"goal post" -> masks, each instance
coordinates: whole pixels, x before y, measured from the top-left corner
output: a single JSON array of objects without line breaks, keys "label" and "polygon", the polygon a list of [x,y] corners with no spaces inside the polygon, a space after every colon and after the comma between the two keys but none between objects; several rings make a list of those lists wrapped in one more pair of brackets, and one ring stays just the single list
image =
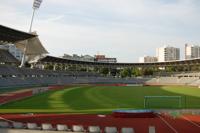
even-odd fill
[{"label": "goal post", "polygon": [[169,108],[169,109],[174,108],[181,108],[182,106],[182,96],[144,96],[144,108]]}]

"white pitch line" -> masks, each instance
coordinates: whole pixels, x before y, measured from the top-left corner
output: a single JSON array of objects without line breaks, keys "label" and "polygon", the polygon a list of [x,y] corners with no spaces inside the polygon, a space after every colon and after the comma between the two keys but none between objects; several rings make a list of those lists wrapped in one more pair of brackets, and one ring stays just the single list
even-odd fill
[{"label": "white pitch line", "polygon": [[175,132],[173,133],[178,133],[178,131],[173,127],[171,126],[173,125],[171,125],[164,119],[159,115],[157,115],[169,128]]},{"label": "white pitch line", "polygon": [[181,116],[181,117],[189,122],[195,126],[198,126],[196,127],[200,128],[200,125],[199,125],[196,123],[192,121],[186,117],[185,116]]},{"label": "white pitch line", "polygon": [[0,117],[0,119],[5,121],[12,122],[16,122],[8,119],[6,119],[2,117]]}]

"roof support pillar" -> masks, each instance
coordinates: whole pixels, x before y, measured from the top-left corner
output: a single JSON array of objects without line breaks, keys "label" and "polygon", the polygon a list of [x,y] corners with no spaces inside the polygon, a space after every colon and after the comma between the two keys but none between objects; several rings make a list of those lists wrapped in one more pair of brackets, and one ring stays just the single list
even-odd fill
[{"label": "roof support pillar", "polygon": [[53,65],[53,71],[56,71],[56,67],[57,65],[55,62]]}]

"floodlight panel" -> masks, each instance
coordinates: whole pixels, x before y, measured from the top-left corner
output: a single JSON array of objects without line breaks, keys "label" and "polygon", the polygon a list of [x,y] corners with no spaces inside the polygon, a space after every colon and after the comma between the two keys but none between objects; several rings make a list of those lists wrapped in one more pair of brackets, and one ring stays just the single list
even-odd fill
[{"label": "floodlight panel", "polygon": [[42,2],[42,0],[34,0],[33,7],[33,9],[38,9],[40,6]]}]

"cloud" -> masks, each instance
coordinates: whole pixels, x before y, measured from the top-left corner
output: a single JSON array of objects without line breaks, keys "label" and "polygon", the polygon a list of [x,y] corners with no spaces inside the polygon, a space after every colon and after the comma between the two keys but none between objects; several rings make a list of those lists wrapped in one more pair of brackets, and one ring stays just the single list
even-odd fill
[{"label": "cloud", "polygon": [[65,16],[64,15],[61,15],[57,16],[49,16],[51,17],[46,20],[47,21],[62,21],[60,20],[64,19]]},{"label": "cloud", "polygon": [[[49,0],[43,2],[40,9],[36,13],[36,14],[33,26],[33,30],[37,31],[45,47],[49,50],[50,54],[58,56],[62,55],[66,53],[88,54],[95,55],[98,51],[111,57],[117,57],[120,62],[137,62],[139,56],[148,55],[155,55],[155,48],[164,45],[171,45],[177,47],[183,47],[185,43],[199,43],[200,41],[199,37],[200,31],[199,32],[200,15],[199,2],[195,0],[135,0],[69,0]],[[32,2],[25,0],[17,0],[13,3],[9,1],[3,0],[0,6],[1,13],[0,11],[1,24],[2,24],[26,31],[27,31],[30,22]]]}]

